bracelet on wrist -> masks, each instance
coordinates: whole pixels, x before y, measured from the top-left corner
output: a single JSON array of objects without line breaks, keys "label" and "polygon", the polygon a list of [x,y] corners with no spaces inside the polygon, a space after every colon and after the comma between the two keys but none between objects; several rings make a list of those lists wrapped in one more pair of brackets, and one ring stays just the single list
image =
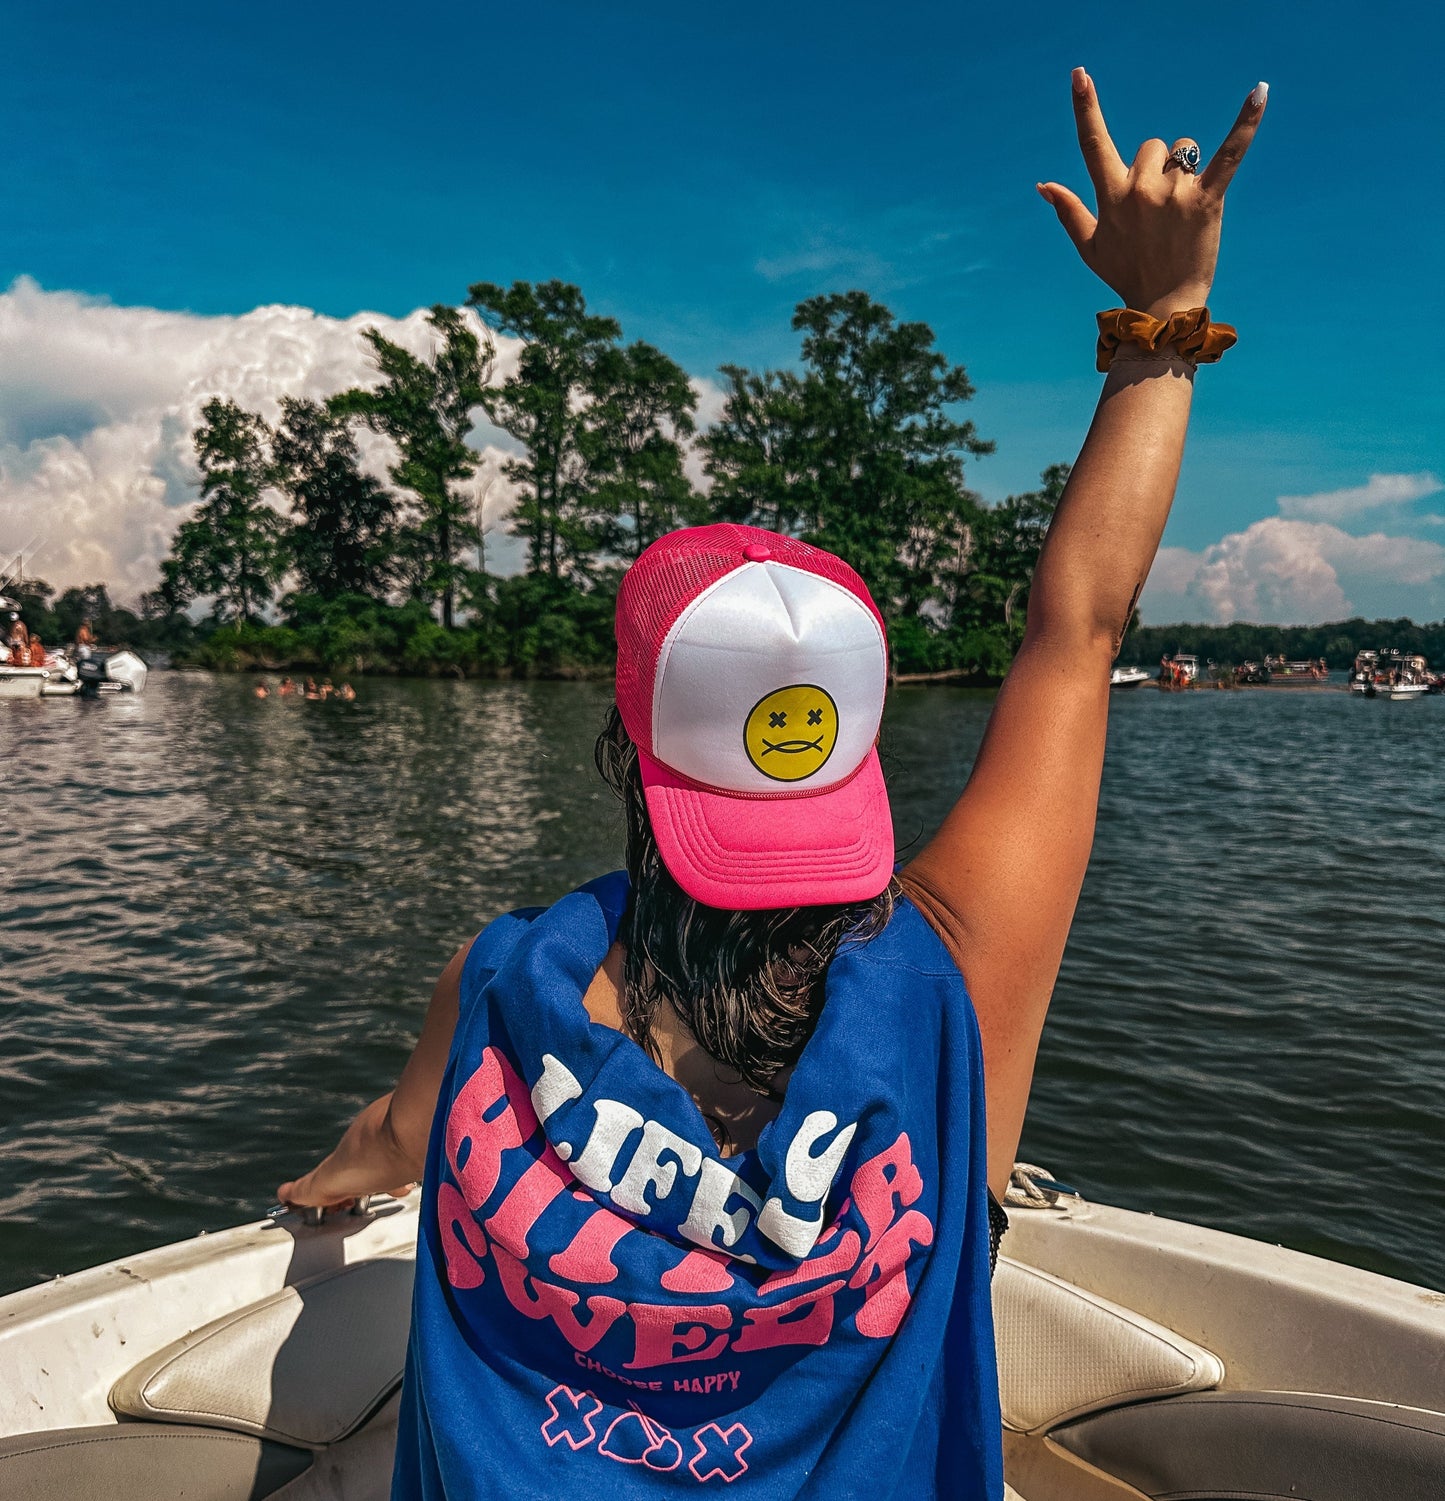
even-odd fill
[{"label": "bracelet on wrist", "polygon": [[1108,371],[1121,345],[1134,346],[1153,355],[1165,356],[1173,352],[1190,365],[1218,362],[1224,351],[1237,342],[1237,332],[1232,325],[1211,322],[1207,306],[1172,313],[1166,320],[1129,308],[1112,309],[1097,314],[1099,333],[1095,364],[1099,371]]}]

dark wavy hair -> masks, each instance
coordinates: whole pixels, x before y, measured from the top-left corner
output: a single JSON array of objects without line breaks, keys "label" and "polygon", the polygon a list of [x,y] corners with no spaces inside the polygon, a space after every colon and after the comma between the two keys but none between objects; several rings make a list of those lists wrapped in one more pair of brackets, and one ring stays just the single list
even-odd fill
[{"label": "dark wavy hair", "polygon": [[896,878],[871,902],[741,912],[710,907],[686,895],[661,860],[644,799],[636,749],[614,704],[594,748],[597,769],[625,806],[626,864],[632,892],[618,937],[626,948],[622,1018],[627,1034],[660,1062],[651,1029],[660,1002],[667,1000],[700,1046],[758,1092],[773,1098],[772,1081],[779,1071],[795,1063],[812,1033],[823,1005],[826,970],[841,945],[866,942],[884,929],[901,892]]}]

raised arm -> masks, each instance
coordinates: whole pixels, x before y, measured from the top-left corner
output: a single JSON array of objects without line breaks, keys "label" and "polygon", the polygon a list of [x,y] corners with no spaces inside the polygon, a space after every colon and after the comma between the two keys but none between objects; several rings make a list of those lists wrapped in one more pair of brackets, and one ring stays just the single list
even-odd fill
[{"label": "raised arm", "polygon": [[[1110,667],[1158,547],[1177,483],[1192,395],[1193,366],[1173,351],[1151,356],[1126,344],[1108,373],[1091,426],[1048,533],[1034,576],[1023,643],[999,694],[966,789],[936,835],[902,873],[905,887],[943,937],[968,982],[978,1015],[984,1050],[991,1186],[1001,1198],[1021,1134],[1039,1039],[1092,845],[1107,722]],[[1161,318],[1206,304],[1217,256],[1224,192],[1265,110],[1265,85],[1251,93],[1224,143],[1201,176],[1180,170],[1162,139],[1144,142],[1131,165],[1124,164],[1109,136],[1092,81],[1078,68],[1072,83],[1080,147],[1097,197],[1097,218],[1072,191],[1055,183],[1039,185],[1084,260],[1129,307]]]}]

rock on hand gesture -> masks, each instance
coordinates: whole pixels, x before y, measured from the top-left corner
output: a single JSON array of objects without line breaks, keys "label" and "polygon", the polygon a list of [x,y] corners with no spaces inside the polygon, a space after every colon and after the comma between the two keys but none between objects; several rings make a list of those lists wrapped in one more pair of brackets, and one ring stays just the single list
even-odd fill
[{"label": "rock on hand gesture", "polygon": [[1071,190],[1057,182],[1038,183],[1038,192],[1052,205],[1085,264],[1113,289],[1127,307],[1159,317],[1206,304],[1216,265],[1225,192],[1256,133],[1266,105],[1269,86],[1261,82],[1247,98],[1230,131],[1202,174],[1178,161],[1173,152],[1198,160],[1198,145],[1186,136],[1169,148],[1161,138],[1145,141],[1127,167],[1110,137],[1093,81],[1082,67],[1073,70],[1073,104],[1082,155],[1097,197],[1097,215]]}]

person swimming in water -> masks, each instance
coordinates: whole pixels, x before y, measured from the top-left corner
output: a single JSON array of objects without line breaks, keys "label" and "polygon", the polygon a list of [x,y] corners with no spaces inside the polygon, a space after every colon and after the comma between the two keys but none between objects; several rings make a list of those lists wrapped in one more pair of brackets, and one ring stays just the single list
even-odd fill
[{"label": "person swimming in water", "polygon": [[633,562],[618,593],[616,700],[596,745],[597,767],[625,810],[625,866],[544,907],[504,914],[458,950],[436,984],[420,1038],[395,1088],[361,1111],[331,1155],[279,1191],[284,1203],[329,1208],[422,1180],[413,1316],[393,1478],[393,1498],[645,1497],[744,1476],[750,1497],[999,1498],[1004,1485],[989,1280],[1043,1025],[1092,845],[1108,717],[1110,668],[1157,549],[1177,483],[1197,363],[1216,360],[1234,333],[1207,318],[1225,191],[1263,116],[1266,89],[1257,88],[1204,172],[1193,140],[1147,141],[1127,164],[1112,144],[1091,79],[1075,70],[1073,108],[1098,214],[1059,183],[1039,185],[1085,262],[1127,306],[1100,316],[1101,397],[1035,569],[1024,635],[965,786],[934,836],[899,867],[876,741],[888,680],[885,628],[864,581],[845,561],[792,537],[727,523],[666,534]]}]

